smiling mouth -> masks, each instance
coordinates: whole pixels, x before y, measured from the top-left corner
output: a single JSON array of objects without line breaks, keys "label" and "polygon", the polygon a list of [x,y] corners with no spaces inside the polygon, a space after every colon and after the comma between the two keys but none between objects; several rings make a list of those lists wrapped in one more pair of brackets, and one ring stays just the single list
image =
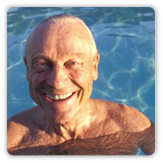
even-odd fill
[{"label": "smiling mouth", "polygon": [[73,93],[69,93],[60,95],[55,95],[43,93],[44,96],[49,100],[54,101],[52,102],[57,101],[65,100],[72,97],[76,92],[71,92]]}]

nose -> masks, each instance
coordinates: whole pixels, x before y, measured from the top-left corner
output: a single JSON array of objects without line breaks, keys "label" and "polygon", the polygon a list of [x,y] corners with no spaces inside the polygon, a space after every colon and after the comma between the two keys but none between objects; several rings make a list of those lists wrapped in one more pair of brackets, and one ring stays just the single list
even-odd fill
[{"label": "nose", "polygon": [[51,86],[55,89],[61,89],[67,87],[68,81],[69,81],[68,74],[65,68],[61,66],[57,65],[55,65],[51,71],[52,72],[48,74],[47,83],[47,84]]}]

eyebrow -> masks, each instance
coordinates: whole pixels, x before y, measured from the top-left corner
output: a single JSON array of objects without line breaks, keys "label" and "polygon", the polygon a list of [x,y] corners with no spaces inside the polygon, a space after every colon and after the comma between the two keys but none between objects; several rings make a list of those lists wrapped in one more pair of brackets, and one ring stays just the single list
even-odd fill
[{"label": "eyebrow", "polygon": [[[37,60],[42,59],[49,61],[51,61],[51,59],[47,56],[44,55],[46,54],[39,53],[37,54],[35,54],[31,56],[31,62],[32,64],[36,62]],[[71,53],[68,55],[75,56],[77,58],[81,58],[85,57],[86,54],[84,53]]]},{"label": "eyebrow", "polygon": [[36,61],[40,59],[44,59],[49,61],[50,59],[46,56],[43,54],[36,54],[32,56],[31,59],[31,63],[35,63]]}]

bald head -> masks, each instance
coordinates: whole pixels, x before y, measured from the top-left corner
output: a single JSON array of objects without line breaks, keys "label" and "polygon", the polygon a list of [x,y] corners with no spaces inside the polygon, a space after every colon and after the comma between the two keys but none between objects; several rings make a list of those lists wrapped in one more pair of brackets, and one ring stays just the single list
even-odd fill
[{"label": "bald head", "polygon": [[[28,38],[25,50],[25,60],[27,61],[29,57],[30,56],[39,53],[45,49],[45,46],[51,48],[52,44],[57,43],[57,44],[59,43],[55,40],[60,40],[68,39],[71,41],[72,37],[77,42],[82,42],[81,51],[82,53],[82,47],[84,52],[84,48],[89,49],[88,54],[89,52],[92,56],[96,54],[97,54],[97,50],[95,42],[92,35],[90,31],[84,22],[84,21],[77,17],[69,15],[60,15],[58,16],[53,16],[46,19],[36,27],[32,33]],[[85,44],[82,43],[86,42],[85,43]]]}]

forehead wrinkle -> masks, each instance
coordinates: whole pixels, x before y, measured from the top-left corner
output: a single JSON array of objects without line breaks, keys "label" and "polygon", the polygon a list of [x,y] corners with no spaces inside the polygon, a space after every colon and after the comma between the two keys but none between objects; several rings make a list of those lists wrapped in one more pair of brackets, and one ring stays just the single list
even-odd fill
[{"label": "forehead wrinkle", "polygon": [[67,54],[67,56],[78,58],[87,58],[85,57],[90,55],[83,53],[69,53],[71,54]]}]

